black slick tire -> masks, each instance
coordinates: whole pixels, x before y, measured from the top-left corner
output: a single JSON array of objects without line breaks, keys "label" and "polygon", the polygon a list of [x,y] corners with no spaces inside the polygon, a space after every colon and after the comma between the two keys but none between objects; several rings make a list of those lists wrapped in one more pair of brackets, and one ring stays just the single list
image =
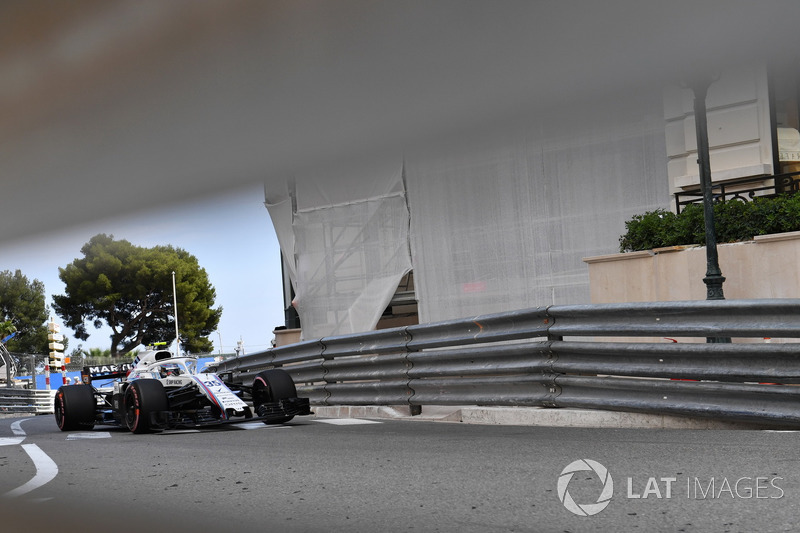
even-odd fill
[{"label": "black slick tire", "polygon": [[61,386],[56,393],[54,401],[54,414],[59,429],[63,431],[82,430],[93,429],[95,422],[96,405],[93,387],[84,384]]},{"label": "black slick tire", "polygon": [[124,420],[127,427],[131,432],[138,434],[151,432],[159,428],[153,427],[152,414],[168,410],[168,402],[165,390],[161,382],[154,379],[139,379],[132,382],[125,391],[123,402]]},{"label": "black slick tire", "polygon": [[[281,369],[273,369],[259,372],[254,379],[252,395],[255,413],[259,414],[259,406],[264,403],[274,403],[280,400],[297,397],[296,387],[290,375],[285,371]],[[286,417],[274,418],[265,421],[266,424],[281,424],[292,420],[295,416],[284,416]]]}]

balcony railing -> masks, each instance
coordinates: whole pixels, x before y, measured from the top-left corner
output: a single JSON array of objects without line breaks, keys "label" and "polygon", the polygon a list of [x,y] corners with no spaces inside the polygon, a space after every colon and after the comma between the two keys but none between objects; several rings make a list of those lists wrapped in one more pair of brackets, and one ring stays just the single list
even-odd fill
[{"label": "balcony railing", "polygon": [[[712,185],[712,193],[714,202],[721,203],[731,200],[750,201],[757,197],[772,197],[786,193],[792,194],[800,192],[800,172],[793,172],[771,176],[752,177],[732,180]],[[696,203],[702,203],[703,195],[698,185],[696,189],[686,190],[675,193],[676,212],[680,213],[684,206]]]}]

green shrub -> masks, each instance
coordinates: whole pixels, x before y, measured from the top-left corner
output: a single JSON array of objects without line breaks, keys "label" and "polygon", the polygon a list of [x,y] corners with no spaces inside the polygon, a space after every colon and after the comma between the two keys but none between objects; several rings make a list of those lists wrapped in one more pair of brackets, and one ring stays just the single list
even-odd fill
[{"label": "green shrub", "polygon": [[[769,198],[758,197],[751,202],[732,200],[714,205],[715,224],[718,243],[726,243],[750,240],[756,235],[800,231],[800,193]],[[634,216],[625,223],[626,233],[620,237],[620,251],[625,252],[673,246],[697,244],[705,244],[705,230],[703,209],[701,204],[690,204],[679,215],[661,209]]]}]

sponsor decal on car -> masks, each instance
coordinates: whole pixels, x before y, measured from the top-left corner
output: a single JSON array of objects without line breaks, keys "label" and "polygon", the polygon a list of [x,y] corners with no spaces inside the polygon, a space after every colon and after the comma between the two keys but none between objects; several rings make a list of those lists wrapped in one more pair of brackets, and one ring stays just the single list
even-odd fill
[{"label": "sponsor decal on car", "polygon": [[92,374],[103,374],[121,372],[126,372],[132,369],[132,365],[128,363],[122,364],[117,364],[97,366],[90,366],[88,371]]},{"label": "sponsor decal on car", "polygon": [[238,411],[248,408],[247,404],[227,387],[216,375],[210,374],[199,374],[192,377],[198,384],[207,393],[209,398],[216,403],[223,413],[226,418],[225,409],[231,409]]}]

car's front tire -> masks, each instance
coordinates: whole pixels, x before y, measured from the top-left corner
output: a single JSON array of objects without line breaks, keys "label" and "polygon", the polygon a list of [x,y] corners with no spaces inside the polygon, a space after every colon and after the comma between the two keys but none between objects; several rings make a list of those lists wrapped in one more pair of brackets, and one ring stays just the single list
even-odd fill
[{"label": "car's front tire", "polygon": [[60,387],[56,393],[54,401],[54,413],[58,427],[63,431],[67,431],[83,429],[93,429],[95,422],[96,405],[93,388],[89,385],[79,384]]},{"label": "car's front tire", "polygon": [[[259,412],[259,406],[265,403],[274,403],[280,400],[297,397],[296,387],[290,375],[285,371],[281,369],[272,369],[258,373],[254,379],[252,396],[253,398],[254,409],[257,415],[261,416]],[[265,420],[265,424],[280,424],[292,420],[295,416],[287,416],[286,417],[274,418]]]},{"label": "car's front tire", "polygon": [[132,382],[125,391],[123,402],[124,418],[126,425],[130,431],[137,434],[151,432],[158,428],[154,427],[152,415],[158,412],[162,412],[168,410],[168,400],[162,383],[154,379],[140,379]]}]

